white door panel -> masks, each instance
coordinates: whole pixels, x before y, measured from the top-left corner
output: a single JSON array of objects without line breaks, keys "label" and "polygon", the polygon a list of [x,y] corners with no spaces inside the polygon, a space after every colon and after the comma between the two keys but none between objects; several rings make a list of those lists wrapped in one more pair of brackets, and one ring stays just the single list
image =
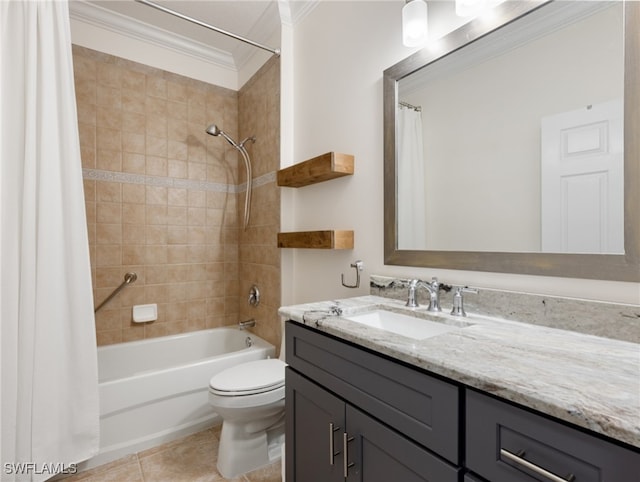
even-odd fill
[{"label": "white door panel", "polygon": [[624,253],[623,176],[623,109],[621,101],[611,101],[582,109],[542,118],[542,185],[542,211],[542,252],[599,253]]}]

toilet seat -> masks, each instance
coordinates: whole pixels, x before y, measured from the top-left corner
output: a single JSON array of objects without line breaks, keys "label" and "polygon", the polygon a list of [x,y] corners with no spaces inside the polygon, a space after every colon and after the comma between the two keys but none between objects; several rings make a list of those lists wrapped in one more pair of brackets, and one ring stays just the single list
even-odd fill
[{"label": "toilet seat", "polygon": [[284,386],[285,370],[286,364],[282,361],[278,359],[264,359],[241,364],[222,371],[211,378],[209,385],[209,392],[220,397],[234,397],[252,395],[273,391]]}]

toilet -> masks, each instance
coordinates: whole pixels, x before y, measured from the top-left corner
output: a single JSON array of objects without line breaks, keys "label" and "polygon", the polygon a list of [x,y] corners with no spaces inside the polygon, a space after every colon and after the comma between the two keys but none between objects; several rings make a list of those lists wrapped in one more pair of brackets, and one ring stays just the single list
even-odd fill
[{"label": "toilet", "polygon": [[279,359],[263,359],[237,365],[221,372],[212,377],[209,384],[209,403],[223,420],[217,463],[218,471],[226,478],[232,478],[274,462],[281,457],[282,444],[284,440],[285,394],[285,362]]}]

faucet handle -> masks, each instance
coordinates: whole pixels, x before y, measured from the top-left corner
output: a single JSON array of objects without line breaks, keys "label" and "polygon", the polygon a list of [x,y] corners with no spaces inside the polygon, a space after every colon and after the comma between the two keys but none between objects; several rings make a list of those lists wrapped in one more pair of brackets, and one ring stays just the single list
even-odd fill
[{"label": "faucet handle", "polygon": [[468,293],[472,293],[477,294],[479,290],[466,286],[460,286],[455,288],[455,292],[453,298],[453,304],[451,314],[455,316],[466,316],[466,313],[464,309],[463,296],[462,292]]},{"label": "faucet handle", "polygon": [[417,279],[410,279],[408,285],[408,296],[406,306],[414,308],[418,307],[419,305],[416,298],[416,290],[420,281]]}]

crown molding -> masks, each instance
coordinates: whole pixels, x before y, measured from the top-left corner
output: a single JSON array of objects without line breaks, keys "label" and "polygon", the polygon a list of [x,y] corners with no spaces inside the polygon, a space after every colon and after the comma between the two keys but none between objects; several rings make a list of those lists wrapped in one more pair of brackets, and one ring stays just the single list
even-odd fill
[{"label": "crown molding", "polygon": [[278,4],[282,23],[289,26],[294,26],[308,15],[320,2],[320,0],[308,0],[302,1],[282,0],[278,0]]},{"label": "crown molding", "polygon": [[237,72],[238,68],[231,53],[216,48],[208,45],[131,18],[85,1],[70,1],[69,6],[69,13],[71,18],[80,21],[135,39],[157,46],[227,69]]}]

